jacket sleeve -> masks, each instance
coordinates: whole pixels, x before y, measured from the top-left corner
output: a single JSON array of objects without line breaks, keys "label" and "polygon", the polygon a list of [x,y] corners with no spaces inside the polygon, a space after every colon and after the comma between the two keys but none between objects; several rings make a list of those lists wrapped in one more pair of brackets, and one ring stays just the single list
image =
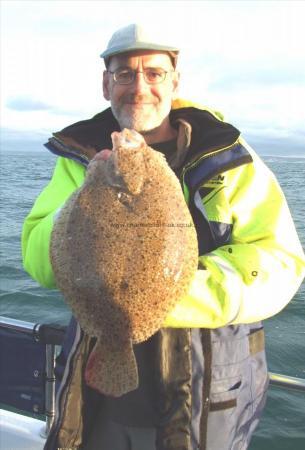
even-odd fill
[{"label": "jacket sleeve", "polygon": [[[250,148],[243,142],[253,157],[254,162],[226,172],[227,186],[220,193],[220,201],[215,200],[214,206],[208,210],[209,220],[224,221],[232,225],[231,243],[199,257],[199,266],[188,293],[176,306],[164,322],[165,327],[195,327],[214,328],[232,324],[256,322],[273,316],[285,307],[295,294],[305,275],[305,258],[285,198],[273,174]],[[225,206],[225,213],[221,212],[221,204]]]},{"label": "jacket sleeve", "polygon": [[85,168],[79,164],[69,159],[59,157],[57,161],[51,181],[49,183],[41,193],[37,199],[31,211],[25,220],[22,233],[22,253],[24,269],[37,281],[44,287],[51,288],[55,288],[55,282],[49,256],[49,248],[51,232],[53,227],[54,219],[55,214],[70,196],[83,182],[85,175]]}]

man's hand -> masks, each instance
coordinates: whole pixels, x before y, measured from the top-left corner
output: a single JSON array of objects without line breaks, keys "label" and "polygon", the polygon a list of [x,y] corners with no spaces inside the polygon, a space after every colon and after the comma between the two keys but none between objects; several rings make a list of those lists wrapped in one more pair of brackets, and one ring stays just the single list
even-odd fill
[{"label": "man's hand", "polygon": [[112,150],[108,149],[104,149],[97,153],[92,160],[92,161],[103,160],[107,160],[110,156],[112,152]]}]

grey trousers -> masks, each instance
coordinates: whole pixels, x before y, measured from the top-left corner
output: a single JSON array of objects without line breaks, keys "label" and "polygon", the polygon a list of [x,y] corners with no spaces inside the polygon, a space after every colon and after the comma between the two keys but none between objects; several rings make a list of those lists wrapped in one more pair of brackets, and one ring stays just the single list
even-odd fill
[{"label": "grey trousers", "polygon": [[156,450],[155,442],[156,438],[156,429],[153,427],[132,427],[119,424],[107,419],[102,415],[98,415],[96,419],[90,436],[88,441],[82,450]]}]

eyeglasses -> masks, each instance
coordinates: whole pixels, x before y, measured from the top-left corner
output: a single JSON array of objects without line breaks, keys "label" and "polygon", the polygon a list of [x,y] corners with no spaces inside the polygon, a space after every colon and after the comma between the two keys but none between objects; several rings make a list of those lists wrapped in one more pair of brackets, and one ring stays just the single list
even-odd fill
[{"label": "eyeglasses", "polygon": [[157,84],[162,83],[165,79],[168,72],[160,68],[147,68],[142,71],[138,71],[128,68],[120,68],[114,71],[106,71],[111,73],[115,82],[121,85],[128,85],[133,83],[136,77],[136,73],[143,73],[144,79],[147,84]]}]

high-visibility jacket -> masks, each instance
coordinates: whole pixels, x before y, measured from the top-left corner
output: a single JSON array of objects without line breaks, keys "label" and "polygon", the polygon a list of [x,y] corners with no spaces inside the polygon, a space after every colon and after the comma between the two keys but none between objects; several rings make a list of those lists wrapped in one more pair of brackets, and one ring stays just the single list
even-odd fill
[{"label": "high-visibility jacket", "polygon": [[[246,448],[265,401],[267,382],[263,329],[260,321],[274,315],[284,308],[294,295],[303,279],[305,271],[304,255],[284,196],[273,174],[241,137],[237,129],[226,123],[212,111],[181,100],[175,100],[170,116],[171,124],[178,128],[178,149],[181,153],[182,163],[179,173],[182,188],[196,227],[199,246],[198,269],[187,295],[178,303],[165,320],[164,326],[154,337],[155,372],[159,374],[158,450],[199,449],[241,449]],[[88,162],[97,151],[111,147],[110,132],[119,128],[109,109],[91,119],[77,123],[54,135],[47,145],[50,150],[59,155],[52,179],[37,199],[24,224],[22,240],[24,267],[44,287],[56,287],[49,257],[49,242],[54,221],[59,210],[72,193],[83,184]],[[84,402],[83,412],[88,408],[88,401],[80,393],[84,390],[80,360],[86,360],[91,347],[90,340],[74,322],[69,342],[71,350],[58,397],[57,419],[45,449],[81,445],[87,433],[80,410],[75,422],[63,409],[68,400],[72,411],[74,402]],[[172,357],[165,375],[163,362],[171,349],[172,356],[178,348],[178,355]]]}]

